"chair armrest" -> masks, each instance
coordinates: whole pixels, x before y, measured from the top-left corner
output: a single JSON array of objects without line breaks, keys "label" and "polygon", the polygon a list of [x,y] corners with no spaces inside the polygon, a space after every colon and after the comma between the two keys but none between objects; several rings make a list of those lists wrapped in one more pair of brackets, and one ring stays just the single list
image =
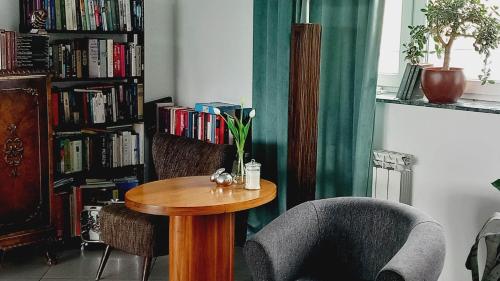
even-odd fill
[{"label": "chair armrest", "polygon": [[423,222],[415,226],[410,233],[406,242],[400,250],[396,254],[382,269],[378,274],[376,281],[437,281],[442,270],[445,256],[445,240],[442,228],[438,223],[429,221]]},{"label": "chair armrest", "polygon": [[291,209],[273,221],[252,237],[247,241],[244,250],[245,257],[254,281],[280,281],[295,280],[303,267],[304,263],[312,256],[315,247],[319,241],[319,232],[318,219],[315,207],[312,203],[308,202]]}]

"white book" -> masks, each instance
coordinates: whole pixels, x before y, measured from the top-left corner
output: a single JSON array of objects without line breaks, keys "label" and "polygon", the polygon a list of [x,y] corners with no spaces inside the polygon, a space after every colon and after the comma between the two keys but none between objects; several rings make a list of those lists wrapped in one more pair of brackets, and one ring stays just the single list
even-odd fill
[{"label": "white book", "polygon": [[136,146],[138,145],[137,136],[138,135],[132,135],[131,138],[131,165],[135,165],[138,164],[138,160],[136,157],[137,152],[138,154],[138,149]]},{"label": "white book", "polygon": [[118,162],[118,148],[117,144],[118,144],[117,136],[118,135],[114,134],[112,136],[112,152],[113,156],[112,161],[112,168],[119,167]]},{"label": "white book", "polygon": [[72,162],[73,172],[79,172],[83,170],[82,167],[82,141],[80,140],[79,140],[72,141],[72,145],[71,143],[73,158],[72,156],[73,164]]},{"label": "white book", "polygon": [[88,16],[90,16],[90,21],[89,19],[90,25],[90,30],[95,30],[98,28],[96,27],[95,12],[94,2],[93,0],[89,0],[88,2],[89,8],[88,6],[89,10]]},{"label": "white book", "polygon": [[117,136],[117,149],[118,155],[117,153],[118,159],[117,157],[118,167],[122,167],[123,165],[123,137],[121,134]]},{"label": "white book", "polygon": [[119,30],[122,31],[123,31],[125,26],[124,17],[124,0],[118,0],[118,13],[117,17],[119,21]]},{"label": "white book", "polygon": [[108,71],[107,69],[108,65],[107,61],[108,59],[107,44],[107,40],[106,39],[102,39],[100,40],[99,41],[99,77],[103,78],[107,77]]},{"label": "white book", "polygon": [[122,138],[123,144],[122,148],[123,166],[126,166],[131,165],[131,136],[130,132],[125,131],[123,132],[122,133]]},{"label": "white book", "polygon": [[78,30],[77,19],[76,2],[74,2],[78,0],[71,0],[71,7],[72,25],[72,29],[70,30]]},{"label": "white book", "polygon": [[131,72],[131,76],[139,76],[137,75],[136,66],[136,47],[134,43],[129,43],[130,59]]},{"label": "white book", "polygon": [[99,77],[99,43],[98,39],[89,39],[88,42],[88,63],[89,77],[91,78],[95,78]]},{"label": "white book", "polygon": [[100,0],[101,14],[101,18],[103,31],[108,31],[108,26],[107,21],[108,21],[106,13],[106,7],[105,0]]},{"label": "white book", "polygon": [[133,125],[133,129],[134,131],[138,136],[138,153],[139,163],[137,164],[144,164],[144,133],[144,123],[137,123]]},{"label": "white book", "polygon": [[113,71],[114,70],[113,65],[113,39],[107,39],[107,76],[111,78],[112,78],[114,74]]},{"label": "white book", "polygon": [[65,7],[65,11],[66,29],[68,30],[72,30],[72,25],[71,23],[72,19],[71,4],[72,0],[64,0]]},{"label": "white book", "polygon": [[131,12],[130,1],[126,0],[124,1],[125,17],[126,31],[132,31],[132,25]]},{"label": "white book", "polygon": [[96,124],[101,124],[106,122],[105,111],[105,102],[106,104],[105,98],[102,92],[97,92],[92,99],[93,117],[93,123]]}]

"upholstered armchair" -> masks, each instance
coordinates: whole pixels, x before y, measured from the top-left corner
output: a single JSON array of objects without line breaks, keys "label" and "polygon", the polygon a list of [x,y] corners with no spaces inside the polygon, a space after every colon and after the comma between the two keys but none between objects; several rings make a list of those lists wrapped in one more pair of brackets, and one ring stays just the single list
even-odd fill
[{"label": "upholstered armchair", "polygon": [[436,281],[441,273],[445,256],[445,241],[441,225],[416,209],[407,205],[369,198],[336,198],[306,202],[291,209],[280,216],[248,240],[245,246],[245,256],[254,281],[326,280],[371,281]]},{"label": "upholstered armchair", "polygon": [[[145,214],[130,210],[122,204],[113,204],[102,208],[99,214],[101,231],[100,238],[107,246],[105,250],[95,279],[99,281],[112,249],[118,249],[127,253],[144,257],[142,281],[148,280],[152,258],[168,254],[168,217]],[[216,145],[192,139],[165,134],[158,134],[154,136],[152,148],[155,169],[159,179],[165,179],[177,177],[205,175],[209,175],[219,168],[224,167],[230,169],[234,160],[235,154],[234,147],[227,145]]]}]

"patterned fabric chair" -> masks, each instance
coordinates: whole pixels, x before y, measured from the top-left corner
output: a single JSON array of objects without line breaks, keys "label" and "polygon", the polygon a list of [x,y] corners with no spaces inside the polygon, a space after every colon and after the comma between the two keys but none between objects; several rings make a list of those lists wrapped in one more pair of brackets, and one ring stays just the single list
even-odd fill
[{"label": "patterned fabric chair", "polygon": [[437,281],[443,267],[445,255],[445,243],[443,230],[440,224],[412,207],[397,203],[369,198],[334,198],[303,203],[289,210],[273,221],[247,241],[244,253],[254,281],[301,281],[338,280],[361,281]]},{"label": "patterned fabric chair", "polygon": [[[102,208],[100,214],[101,240],[107,245],[105,250],[97,273],[96,280],[100,279],[106,263],[113,248],[135,255],[144,257],[143,273],[142,280],[147,280],[150,272],[152,258],[168,254],[168,217],[144,214],[130,210],[122,204],[113,204]],[[211,175],[217,168],[224,167],[228,170],[231,168],[235,154],[234,147],[227,145],[217,145],[167,134],[156,134],[153,140],[153,158],[155,169],[159,179],[165,179],[177,177],[204,175]]]}]

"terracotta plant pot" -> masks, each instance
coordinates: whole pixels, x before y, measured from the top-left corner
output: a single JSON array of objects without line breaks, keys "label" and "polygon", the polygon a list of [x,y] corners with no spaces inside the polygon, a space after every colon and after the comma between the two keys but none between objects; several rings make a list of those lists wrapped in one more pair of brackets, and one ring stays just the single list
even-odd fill
[{"label": "terracotta plant pot", "polygon": [[450,70],[444,70],[440,67],[429,67],[423,69],[421,82],[423,91],[429,102],[440,104],[455,103],[462,95],[464,93],[466,80],[462,68],[450,68]]}]

